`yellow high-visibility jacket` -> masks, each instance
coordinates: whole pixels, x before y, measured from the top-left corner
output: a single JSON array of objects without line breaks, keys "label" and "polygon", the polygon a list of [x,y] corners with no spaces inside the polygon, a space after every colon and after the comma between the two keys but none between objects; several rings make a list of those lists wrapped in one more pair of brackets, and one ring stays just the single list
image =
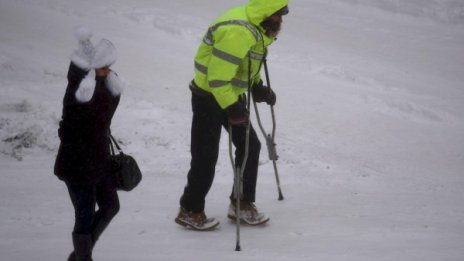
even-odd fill
[{"label": "yellow high-visibility jacket", "polygon": [[[239,96],[247,92],[249,75],[251,76],[251,84],[256,83],[260,80],[259,72],[268,47],[274,40],[266,36],[264,29],[259,24],[273,14],[288,5],[288,0],[250,0],[248,4],[228,10],[225,14],[218,18],[212,23],[204,37],[195,57],[195,75],[194,82],[200,88],[208,92],[213,94],[220,107],[224,109],[237,102]],[[250,61],[251,59],[251,70],[249,73]]]}]

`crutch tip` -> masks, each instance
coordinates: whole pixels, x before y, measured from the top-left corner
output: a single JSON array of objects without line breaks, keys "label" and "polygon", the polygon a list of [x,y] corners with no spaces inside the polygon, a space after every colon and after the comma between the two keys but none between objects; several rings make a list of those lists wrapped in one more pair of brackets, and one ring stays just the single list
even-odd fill
[{"label": "crutch tip", "polygon": [[235,251],[241,251],[241,248],[238,244],[235,249]]}]

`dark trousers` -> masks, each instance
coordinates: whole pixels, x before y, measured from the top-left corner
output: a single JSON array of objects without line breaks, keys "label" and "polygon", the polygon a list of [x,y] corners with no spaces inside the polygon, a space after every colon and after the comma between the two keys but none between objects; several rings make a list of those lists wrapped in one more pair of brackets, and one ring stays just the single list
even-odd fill
[{"label": "dark trousers", "polygon": [[[186,209],[193,212],[200,212],[204,210],[205,206],[205,198],[212,184],[214,178],[216,165],[218,157],[221,132],[222,127],[229,131],[228,118],[226,112],[220,108],[212,95],[204,95],[192,94],[192,105],[193,115],[191,131],[191,167],[187,177],[188,181],[183,194],[180,200],[180,205]],[[255,200],[258,165],[261,146],[260,142],[252,126],[250,129],[249,152],[247,161],[243,176],[243,201],[254,202]],[[232,141],[235,147],[235,162],[236,166],[241,166],[244,157],[245,149],[246,127],[242,126],[233,126],[232,131]],[[233,192],[230,198],[233,199]]]},{"label": "dark trousers", "polygon": [[[66,182],[71,200],[75,210],[75,223],[73,233],[78,234],[91,234],[93,243],[97,240],[100,235],[113,218],[118,213],[120,206],[115,183],[112,175],[108,175],[94,185],[82,185]],[[98,205],[98,209],[96,212],[96,205]]]}]

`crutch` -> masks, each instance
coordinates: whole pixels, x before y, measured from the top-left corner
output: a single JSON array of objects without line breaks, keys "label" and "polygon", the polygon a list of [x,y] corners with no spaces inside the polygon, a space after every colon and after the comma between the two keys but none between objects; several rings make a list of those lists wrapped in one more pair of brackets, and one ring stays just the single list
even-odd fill
[{"label": "crutch", "polygon": [[247,123],[246,130],[245,149],[244,158],[241,166],[235,166],[235,161],[233,156],[232,147],[232,127],[233,126],[229,125],[229,153],[234,174],[234,194],[236,202],[235,201],[236,206],[235,210],[236,222],[236,246],[235,251],[241,251],[240,240],[240,222],[241,224],[240,215],[241,215],[240,210],[240,201],[242,197],[243,183],[243,175],[246,164],[248,158],[249,144],[250,122]]},{"label": "crutch", "polygon": [[[280,181],[277,168],[277,163],[278,157],[276,149],[275,137],[276,127],[276,123],[274,110],[274,106],[272,104],[270,107],[272,118],[272,134],[269,134],[265,131],[261,121],[257,105],[253,99],[253,103],[256,115],[257,121],[262,133],[265,138],[268,151],[269,159],[273,161],[273,165],[278,191],[279,197],[278,195],[278,200],[283,200],[284,198],[281,190]],[[269,93],[271,91],[271,87],[266,57],[263,60],[267,85],[269,89]]]},{"label": "crutch", "polygon": [[[233,168],[234,178],[234,194],[236,202],[235,214],[236,218],[236,246],[235,251],[241,251],[240,240],[240,227],[241,223],[240,216],[241,216],[240,209],[240,201],[242,197],[243,189],[243,175],[246,165],[248,157],[249,151],[249,144],[251,123],[249,119],[246,128],[245,146],[244,157],[241,166],[236,166],[232,150],[233,145],[232,142],[232,126],[233,125],[229,124],[229,154],[231,162]],[[250,112],[250,105],[251,99],[250,95],[252,86],[251,85],[251,57],[249,57],[249,61],[248,68],[249,69],[248,84],[247,111]]]}]

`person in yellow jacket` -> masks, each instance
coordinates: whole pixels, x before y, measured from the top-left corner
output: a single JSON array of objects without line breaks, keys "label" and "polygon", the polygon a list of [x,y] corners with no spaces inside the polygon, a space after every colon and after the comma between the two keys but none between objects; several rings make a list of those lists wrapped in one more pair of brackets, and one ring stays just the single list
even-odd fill
[{"label": "person in yellow jacket", "polygon": [[[282,16],[288,13],[288,0],[250,0],[247,4],[229,10],[213,22],[208,29],[194,59],[195,76],[189,87],[192,93],[192,105],[193,115],[191,133],[191,167],[187,177],[187,184],[180,199],[180,210],[175,222],[183,226],[198,230],[205,230],[215,228],[219,223],[215,218],[207,218],[204,211],[205,207],[205,198],[213,182],[218,154],[222,126],[227,130],[232,126],[232,140],[235,147],[236,165],[241,167],[245,151],[246,127],[249,120],[249,113],[246,107],[246,94],[250,86],[254,101],[275,105],[277,95],[263,84],[260,75],[260,69],[267,52],[267,47],[274,41],[281,28]],[[255,131],[251,126],[249,140],[249,152],[243,176],[243,188],[241,202],[241,220],[251,225],[257,225],[265,223],[269,220],[267,216],[259,212],[254,204],[260,150],[261,146]],[[235,221],[235,198],[232,192],[228,216]]]}]

